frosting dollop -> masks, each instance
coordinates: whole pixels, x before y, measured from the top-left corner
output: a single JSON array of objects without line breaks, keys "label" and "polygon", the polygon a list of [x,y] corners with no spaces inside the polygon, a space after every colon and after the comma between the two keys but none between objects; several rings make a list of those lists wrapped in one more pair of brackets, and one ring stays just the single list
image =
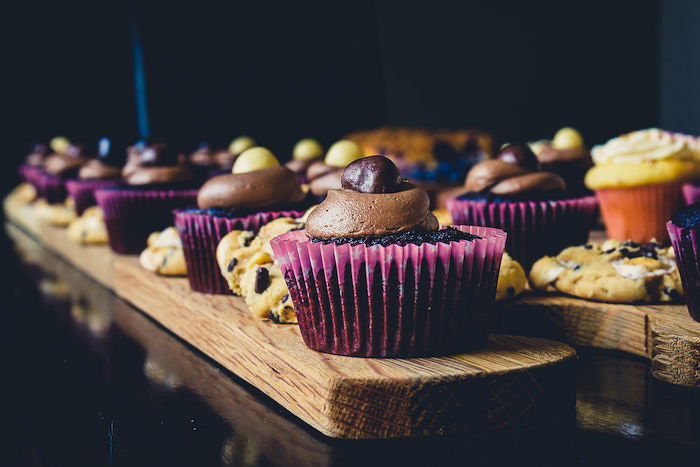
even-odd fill
[{"label": "frosting dollop", "polygon": [[593,147],[591,152],[595,164],[633,163],[671,159],[686,160],[692,160],[694,155],[688,145],[688,141],[672,133],[656,128],[652,128],[625,134],[610,140],[604,144]]},{"label": "frosting dollop", "polygon": [[185,164],[181,155],[163,143],[147,145],[140,143],[129,148],[127,152],[128,156],[127,162],[122,170],[122,175],[126,183],[132,185],[138,185],[185,182],[194,180],[194,174]]},{"label": "frosting dollop", "polygon": [[28,154],[25,159],[25,163],[29,165],[36,166],[42,166],[46,157],[48,153],[48,149],[46,145],[39,143],[32,145]]},{"label": "frosting dollop", "polygon": [[401,190],[393,193],[360,193],[350,189],[330,190],[325,200],[312,211],[307,220],[306,231],[309,236],[315,238],[370,237],[397,233],[413,229],[422,230],[435,230],[439,228],[438,221],[429,209],[430,202],[427,193],[422,189],[410,183],[404,183]]},{"label": "frosting dollop", "polygon": [[486,160],[475,165],[468,174],[465,183],[465,191],[470,192],[489,192],[495,195],[504,196],[512,196],[533,193],[564,191],[566,187],[564,180],[553,172],[532,172],[518,165],[498,160]]},{"label": "frosting dollop", "polygon": [[103,179],[121,178],[122,171],[121,167],[109,165],[99,159],[91,159],[81,167],[78,174],[78,178],[83,179],[92,179],[96,180]]},{"label": "frosting dollop", "polygon": [[49,174],[60,176],[67,176],[74,175],[82,165],[86,163],[89,160],[83,156],[81,146],[70,144],[63,153],[54,153],[46,157],[44,164],[44,168]]},{"label": "frosting dollop", "polygon": [[248,172],[227,174],[214,177],[210,179],[200,188],[197,201],[200,209],[222,209],[261,208],[300,203],[305,197],[294,173],[285,167],[278,166],[265,168]]}]

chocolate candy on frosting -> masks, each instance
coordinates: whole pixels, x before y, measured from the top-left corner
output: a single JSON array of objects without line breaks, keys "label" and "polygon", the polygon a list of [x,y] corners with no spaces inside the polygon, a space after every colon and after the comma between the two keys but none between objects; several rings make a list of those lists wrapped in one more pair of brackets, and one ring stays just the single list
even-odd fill
[{"label": "chocolate candy on frosting", "polygon": [[244,151],[255,146],[257,144],[253,138],[246,136],[241,136],[234,139],[230,144],[228,148],[231,153],[235,155],[239,155]]},{"label": "chocolate candy on frosting", "polygon": [[329,149],[323,162],[317,161],[310,165],[307,171],[307,177],[310,182],[310,190],[316,196],[324,196],[330,189],[341,189],[341,175],[344,168],[352,162],[363,157],[363,152],[359,145],[353,141],[347,140],[342,140],[333,144]]},{"label": "chocolate candy on frosting", "polygon": [[239,174],[255,171],[263,168],[276,167],[280,165],[277,159],[272,152],[265,148],[261,146],[250,148],[242,152],[236,160],[232,169],[232,173]]},{"label": "chocolate candy on frosting", "polygon": [[398,169],[388,158],[381,156],[370,156],[355,161],[348,165],[342,173],[341,182],[342,188],[347,189],[351,189],[363,193],[391,193],[397,191],[402,182]]},{"label": "chocolate candy on frosting", "polygon": [[538,170],[539,162],[535,155],[528,145],[524,144],[509,144],[503,147],[497,156],[498,159],[511,164],[515,164],[528,170],[534,171]]}]

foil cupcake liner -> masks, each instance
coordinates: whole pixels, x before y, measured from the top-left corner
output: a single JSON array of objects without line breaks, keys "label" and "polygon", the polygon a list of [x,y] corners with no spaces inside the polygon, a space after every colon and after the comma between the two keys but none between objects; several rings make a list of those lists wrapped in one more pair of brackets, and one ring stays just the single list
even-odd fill
[{"label": "foil cupcake liner", "polygon": [[666,227],[666,223],[677,209],[683,205],[681,183],[664,183],[636,187],[596,190],[603,219],[606,226],[607,235],[611,238],[622,241],[629,240],[640,243],[648,242],[654,239],[659,242],[663,243],[668,241],[668,233]]},{"label": "foil cupcake liner", "polygon": [[65,180],[60,177],[42,171],[35,176],[37,193],[39,197],[45,199],[50,204],[63,203],[67,197],[67,193],[65,185]]},{"label": "foil cupcake liner", "polygon": [[690,183],[684,183],[682,186],[682,191],[685,202],[687,205],[694,204],[700,201],[700,186]]},{"label": "foil cupcake liner", "polygon": [[120,188],[121,189],[104,188],[96,190],[95,195],[97,203],[103,211],[111,249],[115,252],[121,254],[139,254],[146,246],[147,238],[150,233],[161,230],[173,224],[172,210],[196,206],[197,189],[176,189],[170,190],[164,189],[152,190]]},{"label": "foil cupcake liner", "polygon": [[373,357],[400,357],[441,355],[466,351],[484,345],[495,320],[493,304],[500,263],[507,235],[499,229],[470,226],[455,226],[460,230],[483,237],[472,241],[401,246],[397,245],[381,246],[323,244],[310,241],[304,231],[291,231],[272,240],[271,246],[289,289],[297,314],[301,335],[309,348],[322,352],[350,356]]},{"label": "foil cupcake liner", "polygon": [[682,283],[686,302],[689,314],[695,321],[700,322],[700,241],[697,230],[686,228],[676,226],[672,221],[668,221],[666,225],[667,229],[674,252]]},{"label": "foil cupcake liner", "polygon": [[187,275],[191,289],[198,292],[217,294],[227,294],[231,293],[226,281],[221,274],[216,259],[216,248],[221,239],[228,233],[234,230],[247,230],[256,232],[264,225],[275,219],[283,217],[301,217],[305,212],[292,210],[284,211],[261,212],[243,217],[233,218],[209,214],[204,211],[182,209],[174,211],[175,225],[179,232],[183,247],[183,251],[187,268]]},{"label": "foil cupcake liner", "polygon": [[66,189],[69,195],[74,201],[77,214],[80,215],[88,208],[97,204],[94,194],[96,190],[120,184],[120,179],[98,180],[82,180],[72,179],[66,181]]},{"label": "foil cupcake liner", "polygon": [[545,255],[555,255],[568,246],[587,243],[589,233],[598,216],[597,203],[593,196],[572,199],[545,201],[504,201],[496,202],[454,199],[448,199],[446,204],[455,224],[496,227],[509,233],[506,249],[512,257],[521,263],[525,270],[529,270],[533,263]]}]

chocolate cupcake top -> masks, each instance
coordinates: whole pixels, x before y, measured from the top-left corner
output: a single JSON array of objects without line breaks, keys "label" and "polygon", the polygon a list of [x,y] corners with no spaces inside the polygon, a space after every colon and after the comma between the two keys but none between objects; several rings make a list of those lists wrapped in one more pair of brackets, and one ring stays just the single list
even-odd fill
[{"label": "chocolate cupcake top", "polygon": [[353,141],[346,140],[342,140],[333,144],[329,149],[323,161],[316,161],[308,167],[306,175],[310,183],[310,190],[316,196],[324,196],[330,189],[341,189],[341,176],[345,167],[352,162],[363,157],[364,155],[359,145]]},{"label": "chocolate cupcake top", "polygon": [[236,161],[233,168],[233,173],[217,176],[210,179],[199,190],[197,202],[200,209],[224,209],[228,210],[275,207],[295,204],[302,202],[305,196],[298,182],[295,174],[287,168],[281,166],[273,154],[265,148],[255,147],[243,152]]},{"label": "chocolate cupcake top", "polygon": [[528,196],[539,197],[545,194],[552,194],[563,193],[566,188],[566,183],[561,177],[552,172],[537,170],[539,163],[530,149],[525,145],[510,145],[503,148],[497,159],[484,161],[477,164],[470,170],[465,181],[465,189],[467,193],[478,193],[489,194],[509,198],[527,198]]},{"label": "chocolate cupcake top", "polygon": [[184,163],[181,156],[163,143],[147,145],[139,144],[129,147],[127,163],[122,170],[122,175],[126,183],[132,185],[140,185],[185,182],[190,181],[194,178],[194,174]]},{"label": "chocolate cupcake top", "polygon": [[77,144],[69,143],[62,152],[56,152],[47,156],[44,162],[44,169],[50,174],[58,176],[70,176],[75,174],[82,165],[86,163],[88,159],[84,154],[83,147]]},{"label": "chocolate cupcake top", "polygon": [[35,143],[30,146],[29,152],[25,158],[25,164],[33,166],[42,166],[46,157],[48,153],[48,149],[46,145],[41,143]]},{"label": "chocolate cupcake top", "polygon": [[285,166],[297,174],[305,174],[308,168],[316,161],[320,161],[323,156],[323,149],[320,143],[314,139],[306,138],[297,142],[293,149],[292,156],[292,160],[287,162]]},{"label": "chocolate cupcake top", "polygon": [[78,178],[86,180],[91,180],[114,179],[121,178],[122,168],[117,166],[113,166],[106,163],[101,159],[91,159],[81,167],[78,174]]},{"label": "chocolate cupcake top", "polygon": [[690,229],[696,229],[700,228],[700,203],[695,203],[697,204],[688,205],[681,208],[674,213],[671,219],[675,226]]},{"label": "chocolate cupcake top", "polygon": [[306,225],[306,231],[309,236],[316,239],[350,238],[361,237],[376,237],[395,234],[408,231],[436,231],[439,227],[438,221],[429,209],[429,199],[427,193],[422,189],[401,179],[395,164],[383,156],[372,156],[353,161],[344,171],[341,178],[342,189],[329,191],[325,200],[310,213]]},{"label": "chocolate cupcake top", "polygon": [[209,167],[216,167],[225,170],[231,170],[233,164],[237,156],[232,153],[227,149],[215,149],[208,143],[202,142],[197,147],[188,157],[189,162],[196,166]]}]

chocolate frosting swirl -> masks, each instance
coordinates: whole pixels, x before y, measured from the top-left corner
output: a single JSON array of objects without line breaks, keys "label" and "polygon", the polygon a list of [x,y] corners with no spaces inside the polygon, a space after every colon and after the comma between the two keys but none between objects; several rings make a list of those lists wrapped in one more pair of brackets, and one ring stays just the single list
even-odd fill
[{"label": "chocolate frosting swirl", "polygon": [[79,155],[73,155],[54,153],[47,157],[44,162],[44,168],[49,174],[60,176],[67,176],[76,172],[82,165],[86,163],[88,159]]},{"label": "chocolate frosting swirl", "polygon": [[200,209],[207,209],[262,208],[283,205],[295,204],[301,202],[305,196],[294,173],[285,167],[277,166],[239,174],[227,174],[214,177],[210,179],[200,188],[197,201]]},{"label": "chocolate frosting swirl", "polygon": [[529,193],[535,193],[559,191],[564,191],[566,187],[564,180],[553,172],[531,172],[517,165],[499,160],[488,160],[476,164],[468,173],[465,183],[466,192],[489,192],[496,195],[505,196],[523,195]]},{"label": "chocolate frosting swirl", "polygon": [[423,230],[437,230],[439,226],[438,221],[429,209],[430,202],[427,193],[421,188],[406,182],[401,186],[401,190],[391,193],[361,193],[350,189],[330,190],[325,200],[314,209],[309,216],[306,225],[306,231],[309,236],[315,238],[371,237],[397,233],[412,229]]},{"label": "chocolate frosting swirl", "polygon": [[25,163],[29,165],[36,166],[42,166],[46,157],[48,153],[48,149],[46,145],[38,143],[39,144],[33,144],[29,153],[25,159]]},{"label": "chocolate frosting swirl", "polygon": [[315,158],[311,159],[293,159],[285,163],[285,166],[291,170],[298,175],[302,175],[306,174],[308,168],[313,164],[321,160],[321,158]]},{"label": "chocolate frosting swirl", "polygon": [[184,182],[192,180],[195,176],[187,167],[180,165],[175,166],[162,166],[140,167],[135,167],[126,174],[122,172],[126,184],[135,185],[158,184],[165,183]]},{"label": "chocolate frosting swirl", "polygon": [[122,170],[120,167],[108,165],[99,159],[92,159],[83,165],[80,169],[78,176],[81,179],[91,179],[95,180],[106,179],[114,179],[121,178]]}]

